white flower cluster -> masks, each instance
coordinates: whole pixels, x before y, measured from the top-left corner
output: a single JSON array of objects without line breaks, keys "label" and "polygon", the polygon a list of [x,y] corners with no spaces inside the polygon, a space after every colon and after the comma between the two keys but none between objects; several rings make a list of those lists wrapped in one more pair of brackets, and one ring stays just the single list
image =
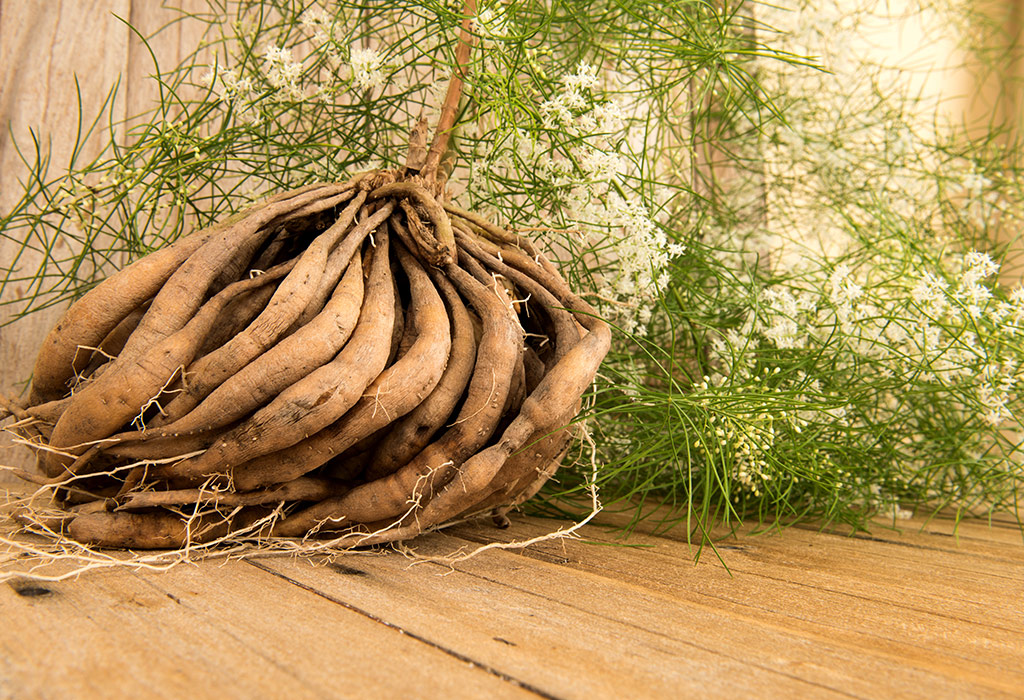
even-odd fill
[{"label": "white flower cluster", "polygon": [[947,308],[947,297],[948,283],[929,271],[925,271],[912,289],[911,296],[914,302],[931,318],[941,317]]},{"label": "white flower cluster", "polygon": [[509,19],[503,8],[499,7],[486,7],[480,10],[474,24],[477,34],[481,37],[484,47],[490,47],[493,42],[501,40],[508,36],[509,26]]},{"label": "white flower cluster", "polygon": [[321,45],[327,44],[333,36],[333,20],[322,7],[312,6],[303,12],[300,18],[300,23],[305,30],[313,35],[316,42]]},{"label": "white flower cluster", "polygon": [[863,287],[852,279],[849,268],[845,263],[836,266],[828,281],[829,300],[835,309],[841,323],[849,323],[854,315],[854,305],[863,294]]},{"label": "white flower cluster", "polygon": [[562,129],[573,135],[587,135],[597,133],[614,135],[623,130],[624,118],[621,106],[611,101],[596,103],[593,97],[593,90],[599,86],[598,72],[595,66],[582,62],[577,65],[576,72],[563,77],[561,84],[563,89],[554,97],[543,102],[540,106],[540,110],[545,128]]},{"label": "white flower cluster", "polygon": [[[872,53],[869,26],[883,32],[898,24],[937,22],[939,3],[923,3],[903,17],[887,3],[874,0],[848,7],[835,0],[801,0],[792,7],[759,7],[759,20],[782,31],[768,42],[777,49],[818,57],[827,71],[812,71],[797,65],[764,64],[765,93],[773,95],[786,118],[757,141],[755,157],[765,165],[749,191],[729,181],[731,204],[755,200],[755,223],[743,230],[744,250],[724,253],[716,260],[753,287],[765,279],[781,280],[760,291],[745,317],[710,341],[711,367],[705,385],[736,393],[756,381],[754,368],[783,357],[780,363],[818,375],[787,384],[787,398],[807,406],[794,412],[793,423],[780,423],[783,410],[774,411],[776,430],[815,430],[835,437],[837,444],[863,434],[885,445],[894,463],[879,465],[893,481],[871,496],[864,482],[853,488],[868,494],[863,502],[902,517],[898,471],[919,482],[921,468],[936,485],[959,459],[1000,469],[1019,468],[1020,448],[993,431],[1020,430],[1024,403],[1019,395],[1024,363],[1024,289],[1001,290],[997,280],[1000,265],[988,254],[976,251],[956,255],[965,241],[982,240],[994,230],[1019,230],[1024,213],[1017,176],[969,156],[949,157],[961,143],[936,114],[937,104],[921,97],[920,86],[906,88],[907,71]],[[728,223],[704,228],[705,239],[727,250],[739,236],[731,218]],[[850,404],[818,406],[814,395],[827,396],[838,387]],[[720,426],[728,446],[740,444],[736,434]],[[803,382],[810,389],[805,397],[797,387]],[[847,443],[855,455],[862,446]]]},{"label": "white flower cluster", "polygon": [[923,275],[912,291],[913,305],[923,312],[917,320],[917,332],[904,343],[901,350],[930,369],[930,374],[941,380],[944,376],[972,388],[983,419],[994,427],[1013,417],[1010,402],[1022,370],[1008,342],[1020,333],[1024,316],[1024,291],[1019,287],[1010,294],[1008,300],[996,301],[993,289],[985,280],[996,275],[1000,266],[987,254],[974,251],[963,256],[962,268],[955,288],[929,274]]},{"label": "white flower cluster", "polygon": [[263,54],[262,70],[267,82],[275,91],[273,95],[274,101],[301,102],[305,96],[301,85],[302,65],[294,60],[290,50],[271,45],[266,47]]},{"label": "white flower cluster", "polygon": [[264,49],[259,71],[253,75],[240,75],[238,69],[221,67],[216,63],[207,70],[200,79],[203,84],[211,88],[217,99],[233,109],[244,122],[255,123],[261,121],[260,103],[262,99],[270,103],[301,102],[306,98],[301,84],[302,74],[302,64],[295,61],[290,50],[271,45]]},{"label": "white flower cluster", "polygon": [[234,108],[240,113],[251,113],[250,106],[256,96],[252,81],[249,77],[240,77],[236,69],[222,68],[215,62],[201,78],[201,83],[212,89],[218,100]]},{"label": "white flower cluster", "polygon": [[978,319],[982,314],[992,296],[992,290],[982,282],[998,272],[999,267],[988,254],[973,251],[964,256],[964,270],[955,295],[956,300],[972,319]]},{"label": "white flower cluster", "polygon": [[372,48],[365,48],[357,46],[351,46],[349,65],[353,81],[356,87],[362,90],[366,90],[378,87],[384,84],[384,78],[382,70],[383,64],[383,59],[379,52]]},{"label": "white flower cluster", "polygon": [[263,50],[259,73],[252,76],[240,75],[238,69],[221,67],[216,62],[201,78],[201,82],[212,89],[218,100],[230,106],[246,121],[252,122],[259,121],[258,103],[265,88],[269,88],[265,99],[272,103],[283,102],[299,102],[305,99],[302,83],[302,64],[294,60],[291,50],[270,44]]},{"label": "white flower cluster", "polygon": [[979,402],[983,408],[983,417],[985,421],[994,426],[1000,425],[1013,416],[1009,405],[1016,385],[1020,376],[1019,368],[1014,360],[1007,360],[1000,364],[988,364],[983,369],[983,380],[977,388],[977,393]]},{"label": "white flower cluster", "polygon": [[760,296],[765,308],[765,321],[760,325],[759,329],[766,339],[778,348],[789,348],[802,347],[808,331],[804,320],[805,312],[815,310],[812,298],[808,295],[795,295],[791,290],[784,288],[766,288]]},{"label": "white flower cluster", "polygon": [[382,86],[385,82],[383,71],[384,63],[383,57],[377,49],[356,44],[350,45],[347,52],[348,60],[343,60],[344,49],[339,44],[341,40],[337,33],[337,20],[319,6],[311,6],[300,17],[300,25],[312,36],[317,47],[328,55],[328,64],[334,72],[346,72],[355,88],[364,91]]},{"label": "white flower cluster", "polygon": [[1024,287],[1018,286],[1010,293],[1008,300],[999,302],[991,312],[991,318],[992,322],[1000,325],[1006,335],[1011,337],[1020,335],[1024,335]]},{"label": "white flower cluster", "polygon": [[[725,459],[730,465],[730,473],[740,487],[734,493],[734,498],[739,498],[739,490],[760,496],[764,487],[776,476],[771,462],[780,458],[775,452],[786,431],[802,432],[802,427],[826,414],[839,424],[847,420],[847,409],[839,397],[825,394],[816,380],[810,380],[800,371],[794,380],[782,383],[778,381],[779,368],[764,367],[757,375],[748,375],[742,385],[733,385],[728,388],[729,412],[719,413],[715,404],[722,396],[713,377],[707,375],[697,384],[694,399],[710,413],[706,439],[696,439],[692,446],[699,457],[714,461]],[[819,462],[828,465],[831,461],[828,455],[816,451]]]},{"label": "white flower cluster", "polygon": [[[321,7],[312,5],[299,16],[299,24],[313,40],[316,51],[326,54],[328,71],[314,75],[305,75],[303,62],[295,58],[292,49],[272,43],[263,48],[258,69],[247,75],[241,74],[238,69],[221,67],[215,63],[201,78],[202,83],[211,87],[218,100],[233,108],[242,119],[249,122],[261,121],[260,104],[285,104],[327,99],[337,92],[335,85],[341,75],[347,75],[353,88],[363,91],[379,87],[385,83],[383,57],[375,48],[353,45],[346,51],[337,38],[338,21]],[[348,59],[343,58],[343,53],[347,53]]]},{"label": "white flower cluster", "polygon": [[615,301],[609,309],[627,332],[637,332],[650,321],[654,299],[667,284],[665,269],[671,257],[679,255],[686,251],[680,244],[670,243],[662,229],[654,222],[645,206],[636,200],[628,201],[616,192],[596,193],[592,186],[578,186],[572,190],[568,203],[579,226],[586,230],[611,231],[602,241],[602,246],[607,246],[605,255],[615,270],[605,274],[598,292],[599,298]]},{"label": "white flower cluster", "polygon": [[[772,479],[772,473],[767,460],[776,440],[775,416],[769,411],[739,420],[729,417],[723,417],[720,421],[715,414],[710,415],[711,431],[719,444],[728,446],[733,463],[732,475],[739,483],[740,488],[749,492],[756,496],[760,496],[763,485]],[[699,441],[694,444],[698,454],[705,453],[704,447]]]},{"label": "white flower cluster", "polygon": [[643,141],[629,130],[630,118],[620,103],[599,99],[601,77],[596,66],[580,62],[574,72],[560,79],[561,92],[540,105],[540,114],[545,127],[576,142],[566,157],[552,157],[553,146],[512,128],[505,142],[476,162],[471,173],[470,190],[477,193],[502,190],[502,182],[528,170],[530,179],[540,176],[560,193],[562,210],[570,226],[582,232],[582,243],[598,253],[605,270],[598,282],[597,297],[600,311],[628,332],[641,332],[650,320],[654,301],[667,282],[666,268],[671,258],[685,253],[684,245],[670,241],[644,202],[625,185],[638,174],[638,164],[620,148],[632,140]]},{"label": "white flower cluster", "polygon": [[[759,320],[752,329],[777,349],[830,347],[837,363],[876,368],[881,376],[898,377],[910,384],[932,383],[959,396],[965,411],[976,411],[990,425],[1000,425],[1012,417],[1013,392],[1022,373],[1017,356],[1020,347],[1007,342],[1020,335],[1024,318],[1024,290],[1018,287],[1005,300],[998,301],[988,280],[996,275],[1000,266],[987,254],[974,251],[962,256],[958,277],[953,285],[934,271],[923,271],[909,280],[887,278],[869,286],[856,282],[848,266],[839,265],[820,279],[820,290],[773,287],[762,291]],[[712,344],[724,371],[734,371],[745,364],[736,360],[740,337]],[[747,350],[759,347],[754,343]]]},{"label": "white flower cluster", "polygon": [[[921,84],[940,75],[940,67],[927,77],[905,66],[922,64],[920,57],[902,57],[899,52],[912,50],[898,45],[897,34],[920,32],[949,37],[949,21],[939,3],[922,3],[905,12],[878,0],[851,5],[832,0],[803,0],[792,7],[765,7],[758,20],[780,31],[771,39],[774,48],[816,58],[826,70],[813,71],[797,65],[765,64],[766,93],[774,95],[786,121],[769,127],[768,139],[763,140],[765,171],[763,194],[769,214],[764,237],[770,242],[773,263],[782,268],[799,264],[807,250],[829,258],[842,254],[850,247],[849,225],[878,226],[873,217],[880,204],[923,229],[938,229],[949,210],[958,209],[958,216],[980,230],[1006,211],[990,176],[960,158],[951,158],[934,144],[949,141],[951,127],[942,120],[939,98]],[[942,52],[939,44],[920,50]]]}]

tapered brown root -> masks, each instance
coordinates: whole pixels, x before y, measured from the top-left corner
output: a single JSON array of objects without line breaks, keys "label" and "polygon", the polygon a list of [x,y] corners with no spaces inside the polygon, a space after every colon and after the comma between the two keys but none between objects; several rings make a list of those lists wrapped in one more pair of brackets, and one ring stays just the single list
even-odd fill
[{"label": "tapered brown root", "polygon": [[[123,362],[116,360],[102,378],[75,393],[70,404],[58,421],[50,438],[50,445],[79,455],[88,443],[108,437],[130,419],[141,420],[150,406],[173,379],[191,360],[221,310],[238,294],[266,284],[287,273],[294,263],[290,260],[262,276],[238,281],[227,287],[211,300],[179,331],[169,336],[135,362]],[[57,452],[46,452],[41,456],[40,465],[46,475],[55,476],[63,472],[73,461]]]},{"label": "tapered brown root", "polygon": [[165,478],[203,479],[214,474],[227,474],[239,464],[293,445],[337,420],[357,402],[365,389],[384,368],[389,350],[393,318],[393,286],[388,255],[389,249],[386,229],[382,229],[378,235],[364,302],[357,327],[350,340],[335,359],[304,377],[280,394],[269,404],[220,439],[203,455],[161,471]]},{"label": "tapered brown root", "polygon": [[158,428],[115,436],[126,442],[192,434],[224,426],[263,406],[270,399],[335,356],[354,330],[363,298],[363,282],[361,257],[356,254],[331,298],[320,314],[233,375],[214,391],[194,409],[180,419]]},{"label": "tapered brown root", "polygon": [[411,413],[395,423],[392,429],[383,437],[366,467],[365,478],[369,482],[391,474],[418,454],[431,440],[451,416],[472,375],[476,354],[476,341],[470,316],[457,292],[444,276],[436,272],[431,275],[447,303],[452,326],[452,348],[447,366],[437,386]]},{"label": "tapered brown root", "polygon": [[351,258],[364,238],[386,219],[389,212],[383,210],[363,221],[350,232],[349,227],[362,200],[360,195],[344,212],[338,222],[315,240],[313,245],[300,257],[292,273],[282,283],[263,311],[247,328],[214,353],[203,358],[190,367],[184,383],[185,391],[168,409],[172,420],[185,414],[232,375],[268,349],[296,320],[316,295],[333,246],[345,233],[350,233],[343,246],[342,258]]},{"label": "tapered brown root", "polygon": [[236,467],[233,476],[236,488],[246,490],[299,477],[411,411],[434,389],[443,374],[451,346],[449,323],[443,302],[426,273],[410,254],[398,247],[398,256],[409,279],[411,294],[410,325],[416,329],[416,340],[405,354],[368,386],[359,402],[334,425],[307,439],[284,454],[269,454],[261,460]]}]

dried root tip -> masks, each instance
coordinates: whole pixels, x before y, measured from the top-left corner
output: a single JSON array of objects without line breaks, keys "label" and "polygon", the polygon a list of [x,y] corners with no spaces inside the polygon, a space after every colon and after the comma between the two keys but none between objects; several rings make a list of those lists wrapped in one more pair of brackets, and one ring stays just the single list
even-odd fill
[{"label": "dried root tip", "polygon": [[19,402],[12,398],[0,392],[0,419],[12,416],[17,420],[31,420],[33,417]]},{"label": "dried root tip", "polygon": [[135,549],[171,549],[180,547],[189,542],[200,543],[227,534],[231,522],[224,520],[215,523],[199,521],[183,521],[181,517],[170,512],[137,514],[101,512],[79,515],[73,518],[67,526],[68,535],[80,543],[93,546]]}]

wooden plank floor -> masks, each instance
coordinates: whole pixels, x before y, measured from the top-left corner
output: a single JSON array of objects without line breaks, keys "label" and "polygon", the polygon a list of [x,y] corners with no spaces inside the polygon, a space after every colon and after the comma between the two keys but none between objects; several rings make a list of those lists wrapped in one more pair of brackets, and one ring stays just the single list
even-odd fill
[{"label": "wooden plank floor", "polygon": [[[11,582],[0,589],[0,698],[219,698],[546,697],[550,698],[719,697],[1024,698],[1024,549],[1021,532],[1011,523],[966,523],[954,537],[951,522],[939,519],[927,524],[911,520],[902,534],[879,528],[869,536],[849,537],[803,529],[726,539],[719,545],[728,570],[707,549],[697,565],[682,533],[636,534],[624,543],[604,526],[585,527],[582,540],[547,541],[521,551],[492,549],[456,564],[418,563],[396,552],[324,560],[270,558],[180,566],[168,572],[105,571],[58,583]],[[486,543],[528,538],[553,530],[556,522],[519,516],[506,531],[487,524],[465,525],[415,541],[419,555],[441,555]]]}]

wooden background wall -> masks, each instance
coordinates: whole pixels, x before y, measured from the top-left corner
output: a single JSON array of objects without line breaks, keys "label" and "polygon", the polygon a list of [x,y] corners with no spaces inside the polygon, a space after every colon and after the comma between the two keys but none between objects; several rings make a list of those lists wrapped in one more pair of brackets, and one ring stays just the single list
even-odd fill
[{"label": "wooden background wall", "polygon": [[[147,36],[165,27],[149,41],[161,66],[174,67],[182,57],[196,49],[206,25],[200,21],[187,19],[165,26],[180,15],[155,0],[0,0],[0,212],[8,213],[20,197],[19,180],[26,174],[15,145],[31,147],[31,128],[51,150],[54,176],[67,162],[73,147],[78,112],[75,79],[78,75],[84,115],[96,115],[112,83],[121,75],[122,86],[111,108],[114,123],[151,107],[156,96],[155,85],[146,76],[153,74],[153,62],[143,43],[118,16]],[[0,392],[18,394],[30,373],[38,345],[62,312],[53,308],[0,327]],[[0,463],[23,465],[32,461],[26,449],[10,447],[7,436],[0,438]],[[110,133],[104,126],[83,146],[82,163],[96,156]],[[0,261],[7,265],[17,245],[0,239]],[[175,5],[200,11],[207,5],[203,0],[178,0]],[[8,320],[11,310],[0,306],[0,320]],[[5,300],[17,295],[17,289],[3,295]]]}]

